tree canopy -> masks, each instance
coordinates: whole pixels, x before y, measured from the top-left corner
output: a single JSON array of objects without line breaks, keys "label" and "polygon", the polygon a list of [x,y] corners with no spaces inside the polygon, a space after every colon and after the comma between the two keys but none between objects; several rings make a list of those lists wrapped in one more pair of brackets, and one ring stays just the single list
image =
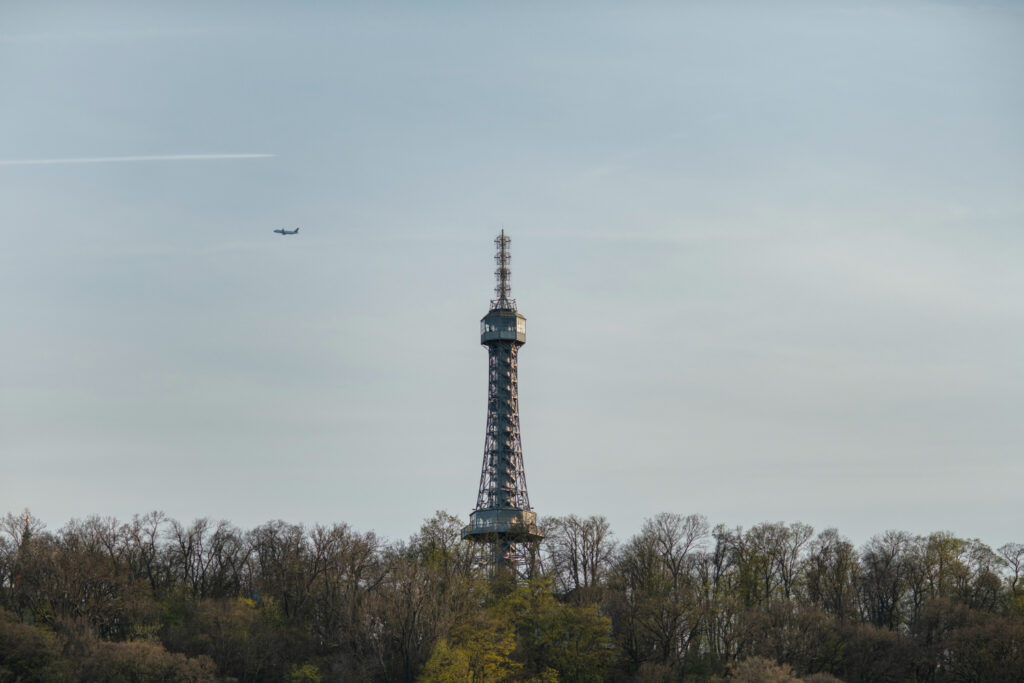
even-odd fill
[{"label": "tree canopy", "polygon": [[71,521],[52,533],[28,513],[0,519],[0,681],[559,681],[995,681],[1024,680],[1024,545],[1012,542],[995,549],[942,531],[923,536],[887,530],[857,548],[834,528],[816,532],[804,523],[762,523],[747,529],[711,525],[703,516],[662,513],[646,521],[637,535],[620,542],[602,516],[542,519],[546,539],[533,552],[536,561],[520,581],[491,577],[483,567],[481,548],[460,539],[461,520],[439,511],[406,541],[390,542],[344,524],[305,526],[275,520],[249,530],[203,518],[184,525],[155,511],[126,522],[98,517]]}]

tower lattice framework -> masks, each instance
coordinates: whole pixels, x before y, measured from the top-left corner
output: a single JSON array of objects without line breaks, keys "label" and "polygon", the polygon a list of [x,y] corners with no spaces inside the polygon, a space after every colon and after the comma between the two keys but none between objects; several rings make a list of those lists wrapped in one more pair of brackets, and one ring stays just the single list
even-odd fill
[{"label": "tower lattice framework", "polygon": [[516,301],[510,297],[510,239],[503,231],[496,239],[496,298],[491,301],[490,310],[481,321],[481,344],[488,348],[488,399],[484,454],[476,507],[470,516],[470,523],[463,531],[463,538],[491,545],[490,563],[493,569],[523,572],[526,563],[528,545],[543,538],[530,505],[525,476],[519,418],[517,364],[519,348],[526,342],[525,317],[516,311]]}]

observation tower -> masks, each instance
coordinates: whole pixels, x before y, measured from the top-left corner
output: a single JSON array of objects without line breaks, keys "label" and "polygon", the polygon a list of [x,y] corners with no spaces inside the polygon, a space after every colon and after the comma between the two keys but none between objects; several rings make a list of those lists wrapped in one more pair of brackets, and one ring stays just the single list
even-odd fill
[{"label": "observation tower", "polygon": [[496,298],[490,302],[490,311],[481,319],[481,344],[488,349],[489,362],[487,416],[483,462],[476,507],[470,515],[470,523],[462,531],[462,538],[491,545],[490,563],[493,570],[523,572],[527,562],[527,544],[543,539],[536,522],[536,514],[530,507],[524,470],[518,404],[517,358],[519,349],[526,342],[525,317],[517,312],[515,300],[510,298],[509,239],[503,231],[496,239]]}]

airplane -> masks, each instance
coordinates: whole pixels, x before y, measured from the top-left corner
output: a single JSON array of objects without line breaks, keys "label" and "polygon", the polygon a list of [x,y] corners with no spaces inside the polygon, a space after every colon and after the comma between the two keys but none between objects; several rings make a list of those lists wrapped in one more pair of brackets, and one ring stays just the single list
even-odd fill
[{"label": "airplane", "polygon": [[294,230],[280,229],[276,229],[272,232],[279,234],[284,235],[293,235],[299,233],[299,228],[295,228]]}]

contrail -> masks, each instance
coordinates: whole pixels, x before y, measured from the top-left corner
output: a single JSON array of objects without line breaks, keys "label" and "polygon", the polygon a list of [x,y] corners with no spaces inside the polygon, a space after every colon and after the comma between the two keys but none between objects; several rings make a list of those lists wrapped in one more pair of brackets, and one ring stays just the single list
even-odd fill
[{"label": "contrail", "polygon": [[154,161],[188,161],[211,160],[248,159],[275,157],[275,154],[252,153],[244,154],[191,154],[169,155],[140,156],[102,157],[88,157],[41,159],[0,160],[0,166],[29,165],[78,164]]}]

